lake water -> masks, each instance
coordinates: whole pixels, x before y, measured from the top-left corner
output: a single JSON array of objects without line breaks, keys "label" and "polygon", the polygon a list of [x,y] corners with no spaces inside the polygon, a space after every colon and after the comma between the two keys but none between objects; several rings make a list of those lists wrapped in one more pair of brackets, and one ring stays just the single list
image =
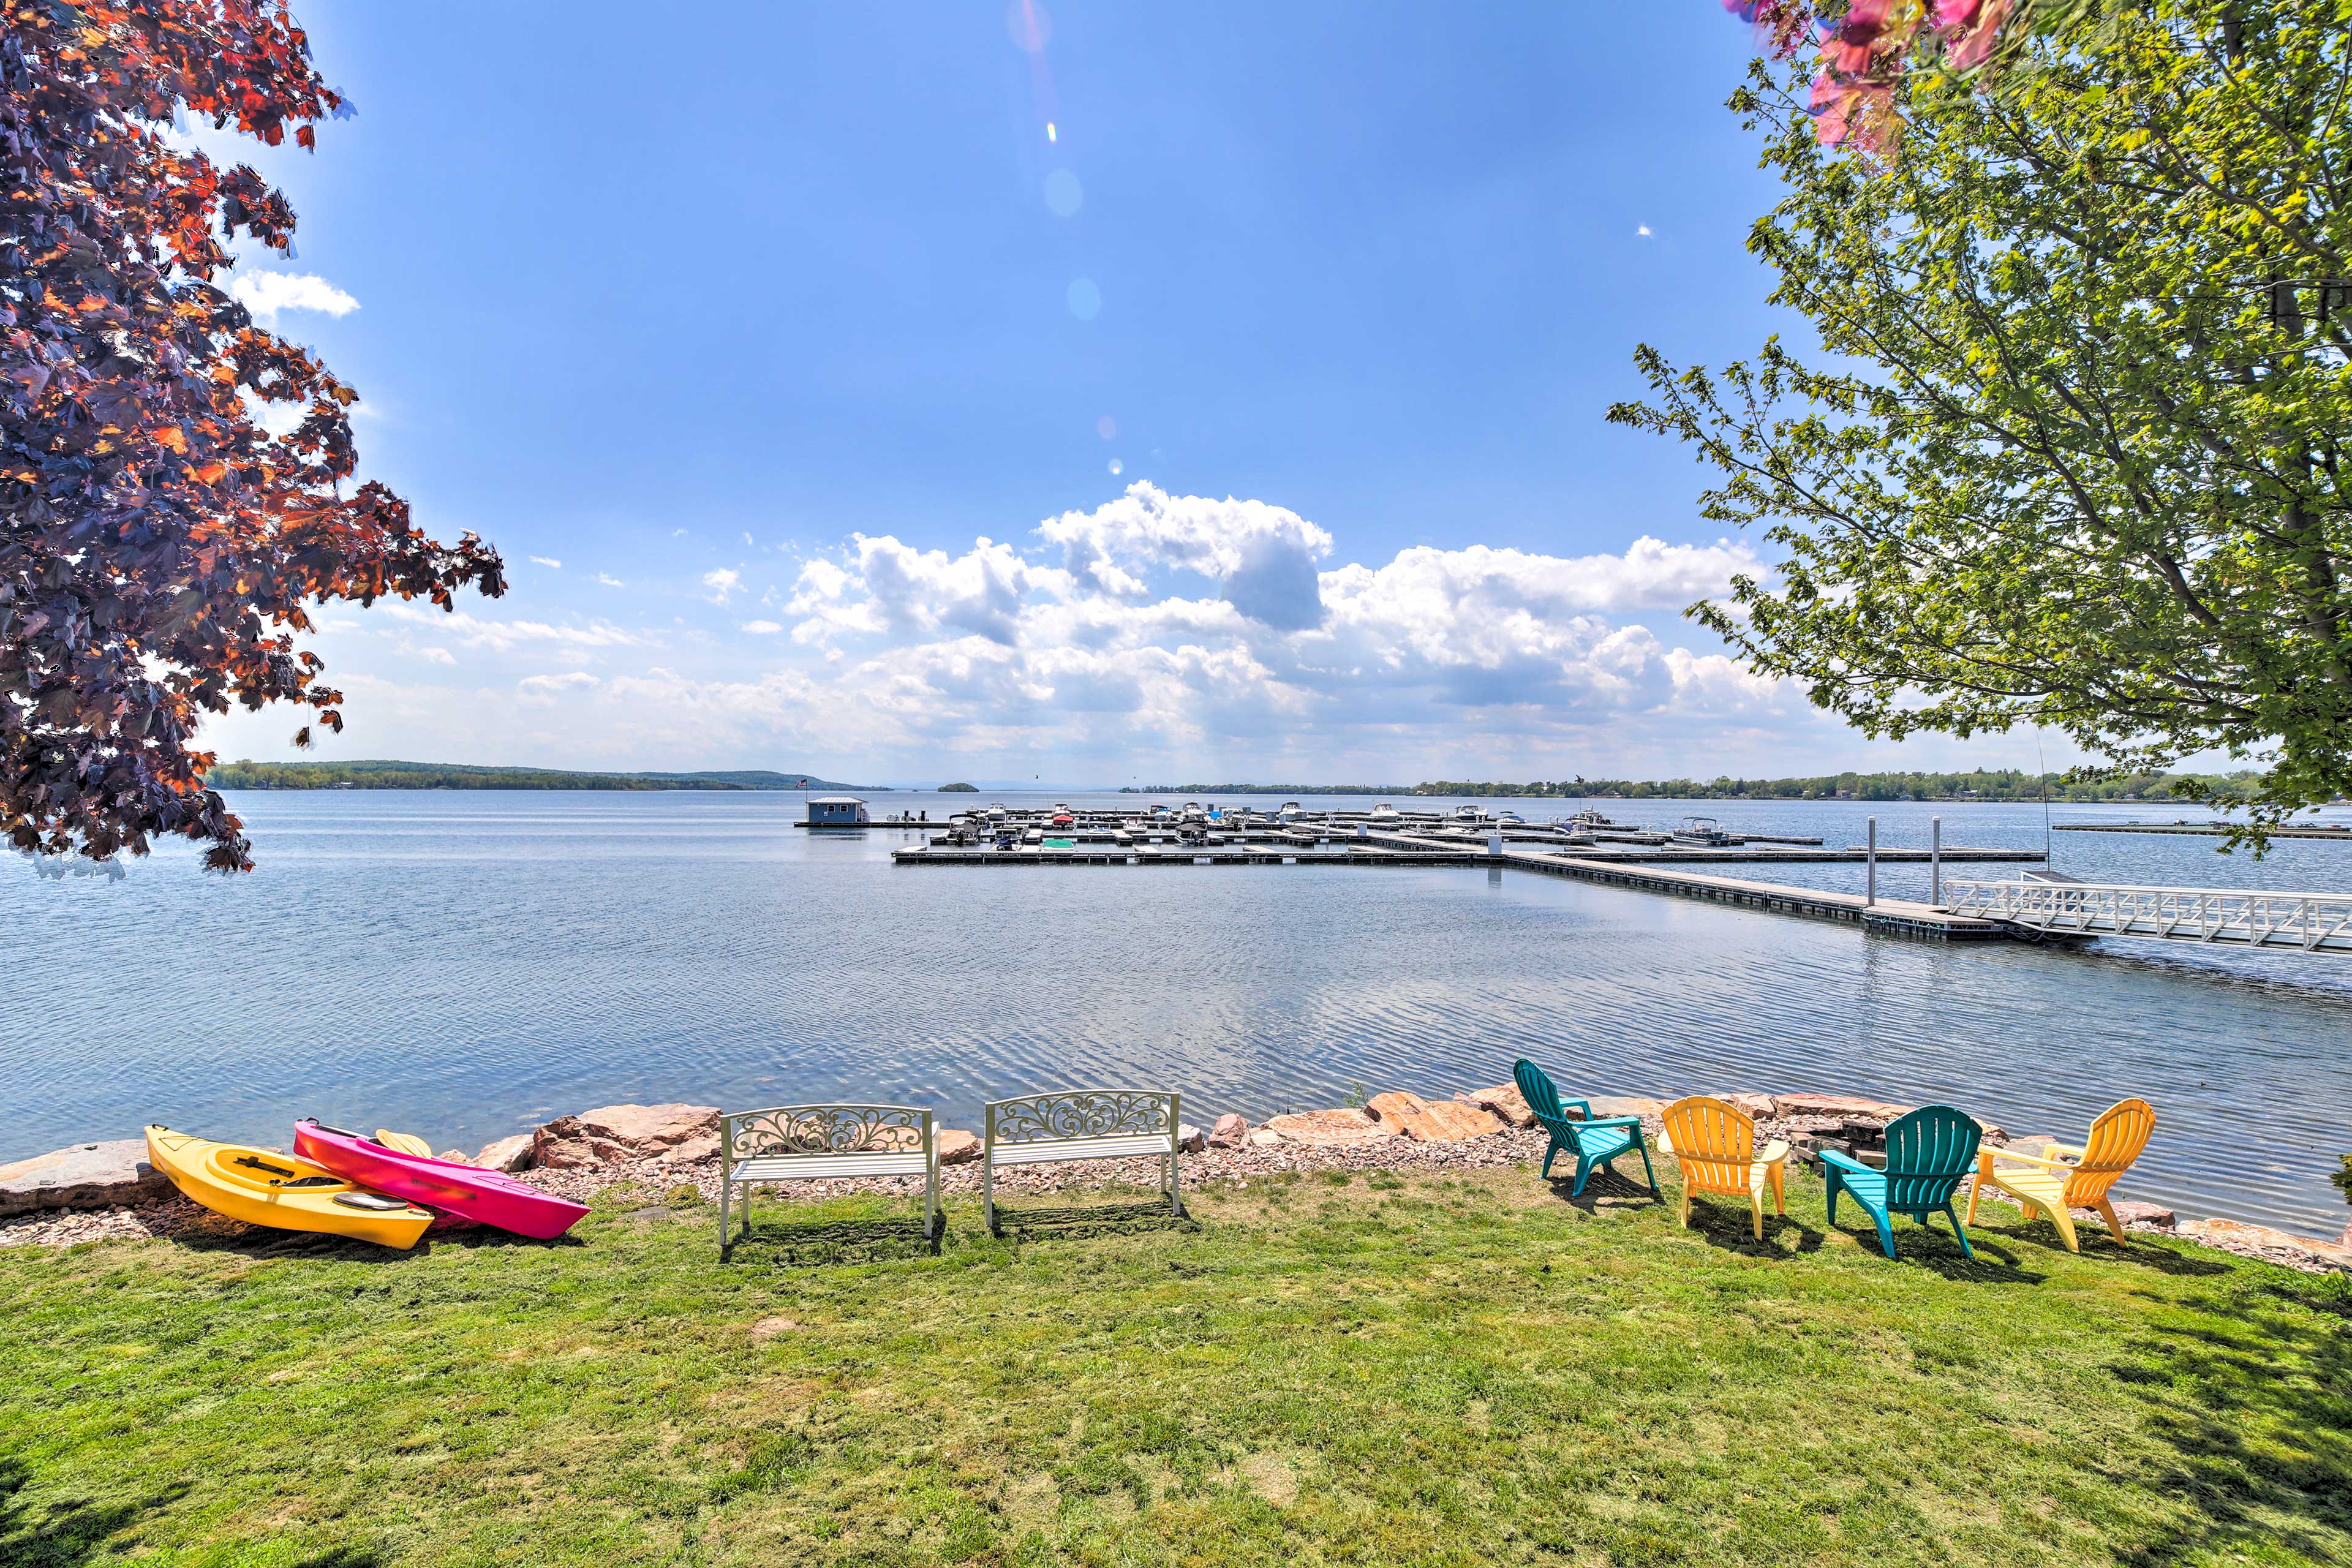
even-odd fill
[{"label": "lake water", "polygon": [[[788,794],[325,793],[240,794],[262,868],[236,880],[204,876],[184,847],[168,846],[117,880],[39,879],[28,861],[0,858],[0,1161],[162,1121],[215,1136],[282,1144],[295,1117],[403,1129],[469,1149],[559,1113],[627,1100],[751,1105],[844,1097],[935,1104],[946,1124],[973,1127],[984,1098],[1070,1084],[1138,1083],[1182,1090],[1189,1121],[1328,1105],[1394,1087],[1435,1096],[1503,1081],[1519,1055],[1543,1062],[1570,1094],[1819,1089],[1955,1103],[2014,1132],[2079,1133],[2099,1109],[2129,1093],[2158,1106],[2158,1139],[2124,1194],[2333,1237],[2347,1215],[2326,1175],[2352,1143],[2352,960],[2232,954],[2114,941],[2084,949],[1916,944],[1832,925],[1488,868],[976,870],[893,867],[898,832],[813,836],[791,827],[802,803]],[[1943,815],[1946,843],[2039,847],[2039,806],[1603,801],[1613,816],[1664,826],[1696,808],[1738,826],[1857,843],[1873,812],[1885,846],[1925,846],[1929,815]],[[2058,833],[2058,867],[2090,880],[2352,890],[2352,846],[2285,843],[2264,863],[2215,855],[2211,840]],[[1778,869],[1778,879],[1859,889],[1857,866]],[[2178,808],[2057,806],[2057,821],[2179,816]],[[875,806],[944,815],[974,797],[890,794]],[[1882,868],[1884,895],[1924,893],[1925,868]],[[1567,814],[1577,802],[1519,803],[1531,818]]]}]

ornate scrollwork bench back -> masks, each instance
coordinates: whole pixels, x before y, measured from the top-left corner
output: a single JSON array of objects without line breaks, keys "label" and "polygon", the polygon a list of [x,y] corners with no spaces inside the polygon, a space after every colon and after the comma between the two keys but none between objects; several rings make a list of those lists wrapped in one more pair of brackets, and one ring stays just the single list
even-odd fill
[{"label": "ornate scrollwork bench back", "polygon": [[932,1111],[928,1108],[883,1105],[821,1104],[781,1107],[726,1113],[721,1120],[722,1186],[719,1218],[722,1258],[730,1246],[729,1205],[735,1186],[744,1186],[744,1235],[750,1231],[750,1187],[758,1183],[803,1179],[919,1175],[925,1179],[925,1235],[936,1235],[938,1205],[937,1149]]},{"label": "ornate scrollwork bench back", "polygon": [[1045,1092],[990,1102],[986,1105],[982,1180],[987,1225],[995,1228],[992,1175],[996,1167],[1052,1162],[1156,1156],[1162,1159],[1171,1214],[1182,1214],[1178,1180],[1181,1097],[1172,1092],[1127,1089],[1078,1089]]}]

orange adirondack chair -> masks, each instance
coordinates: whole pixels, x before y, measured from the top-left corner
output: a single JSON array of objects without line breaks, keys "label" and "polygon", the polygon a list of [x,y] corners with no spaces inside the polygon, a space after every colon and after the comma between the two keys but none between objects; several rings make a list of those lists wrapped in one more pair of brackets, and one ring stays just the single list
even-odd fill
[{"label": "orange adirondack chair", "polygon": [[1790,1147],[1782,1141],[1771,1140],[1760,1152],[1755,1147],[1755,1122],[1748,1114],[1723,1100],[1696,1095],[1678,1100],[1664,1112],[1664,1133],[1658,1142],[1660,1149],[1675,1156],[1683,1171],[1679,1220],[1687,1227],[1695,1193],[1709,1193],[1738,1197],[1750,1206],[1753,1233],[1759,1241],[1763,1236],[1763,1194],[1769,1186],[1777,1213],[1785,1215],[1785,1162]]},{"label": "orange adirondack chair", "polygon": [[[2155,1128],[2156,1112],[2146,1101],[2134,1098],[2117,1102],[2092,1123],[2084,1146],[2051,1145],[2047,1155],[2034,1156],[2002,1149],[1983,1149],[1969,1204],[1968,1221],[1974,1224],[1978,1196],[1990,1187],[2004,1191],[2020,1201],[2025,1219],[2046,1211],[2070,1251],[2080,1251],[2071,1208],[2090,1208],[2102,1215],[2119,1246],[2126,1245],[2126,1234],[2111,1205],[2107,1192],[2145,1150]],[[2073,1163],[2053,1156],[2074,1156]]]}]

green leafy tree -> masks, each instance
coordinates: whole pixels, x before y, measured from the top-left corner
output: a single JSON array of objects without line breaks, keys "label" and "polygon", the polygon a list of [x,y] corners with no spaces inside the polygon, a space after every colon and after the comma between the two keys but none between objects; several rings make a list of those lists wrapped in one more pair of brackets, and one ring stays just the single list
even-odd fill
[{"label": "green leafy tree", "polygon": [[1789,187],[1748,244],[1779,275],[1772,299],[1811,321],[1825,355],[1813,363],[1775,338],[1750,362],[1679,371],[1648,344],[1636,355],[1653,397],[1612,407],[1610,419],[1682,438],[1723,477],[1702,499],[1708,519],[1764,528],[1787,556],[1775,580],[1739,579],[1729,600],[1692,610],[1762,670],[1803,681],[1813,701],[1874,734],[2000,731],[2024,721],[2056,727],[2114,769],[2156,770],[2209,748],[2272,761],[2254,797],[2259,823],[2352,789],[2352,598],[2342,457],[2352,416],[2352,0],[2158,0],[2019,46],[2031,58],[1998,94],[1904,82],[1899,160],[1822,147],[1806,110],[1805,65],[1759,62],[1731,106],[1769,134],[1764,161]]}]

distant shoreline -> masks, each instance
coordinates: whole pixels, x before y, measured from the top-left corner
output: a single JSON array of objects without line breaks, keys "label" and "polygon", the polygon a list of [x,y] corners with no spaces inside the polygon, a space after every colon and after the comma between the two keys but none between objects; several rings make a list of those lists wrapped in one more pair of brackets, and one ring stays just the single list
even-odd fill
[{"label": "distant shoreline", "polygon": [[206,782],[215,789],[284,790],[365,789],[597,791],[636,792],[688,791],[743,792],[854,791],[891,794],[887,786],[844,784],[810,774],[756,770],[686,773],[592,773],[549,769],[375,761],[278,763],[241,761],[212,768]]}]

